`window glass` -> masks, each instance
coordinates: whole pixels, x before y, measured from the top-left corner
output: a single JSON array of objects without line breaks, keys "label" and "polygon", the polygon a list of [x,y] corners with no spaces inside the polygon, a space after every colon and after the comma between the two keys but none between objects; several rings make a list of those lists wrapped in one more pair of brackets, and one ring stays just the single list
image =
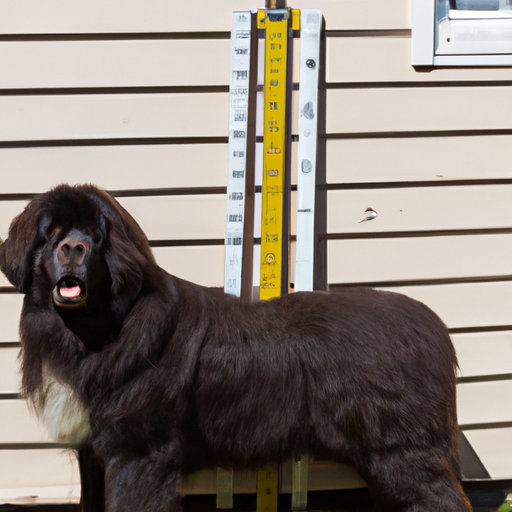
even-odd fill
[{"label": "window glass", "polygon": [[512,0],[450,0],[450,8],[460,10],[485,10],[489,11],[504,10],[508,10],[512,9]]}]

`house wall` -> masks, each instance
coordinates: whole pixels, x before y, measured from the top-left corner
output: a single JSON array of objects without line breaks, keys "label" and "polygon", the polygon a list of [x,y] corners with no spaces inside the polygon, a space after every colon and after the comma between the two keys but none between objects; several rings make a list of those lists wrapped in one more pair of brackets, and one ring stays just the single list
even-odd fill
[{"label": "house wall", "polygon": [[[506,455],[512,450],[512,409],[507,402],[512,393],[512,105],[510,100],[511,68],[414,70],[410,64],[411,31],[410,0],[316,0],[296,0],[292,8],[321,8],[326,22],[326,128],[328,280],[331,289],[360,284],[401,291],[428,304],[444,319],[451,331],[460,361],[459,420],[469,441],[493,478],[512,477],[512,467]],[[93,182],[113,192],[147,232],[159,263],[175,275],[209,286],[223,286],[223,244],[225,216],[231,11],[263,7],[247,0],[191,1],[92,0],[71,3],[67,0],[3,0],[0,4],[0,237],[6,237],[9,223],[33,195],[59,183]],[[76,501],[79,493],[78,472],[73,457],[51,442],[19,396],[17,323],[22,299],[0,275],[0,502],[24,501]],[[375,221],[359,223],[367,206],[379,212]],[[348,486],[356,483],[353,476],[339,473]]]}]

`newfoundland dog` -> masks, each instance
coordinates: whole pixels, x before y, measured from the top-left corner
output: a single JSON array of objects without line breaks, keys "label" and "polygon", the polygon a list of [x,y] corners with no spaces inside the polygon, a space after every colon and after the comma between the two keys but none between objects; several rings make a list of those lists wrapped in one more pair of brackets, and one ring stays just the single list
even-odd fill
[{"label": "newfoundland dog", "polygon": [[410,512],[459,512],[472,510],[462,490],[458,458],[455,383],[456,358],[446,327],[429,308],[403,295],[368,289],[347,289],[338,293],[294,293],[281,298],[249,304],[215,289],[208,289],[168,274],[155,263],[147,238],[132,217],[106,192],[90,185],[74,186],[62,185],[34,198],[13,222],[0,253],[0,267],[10,281],[25,296],[20,323],[23,393],[31,399],[55,439],[78,447],[90,446],[105,470],[106,509],[110,512],[159,512],[180,510],[180,489],[183,476],[200,468],[220,465],[257,466],[302,452],[354,465],[367,484],[379,510]]}]

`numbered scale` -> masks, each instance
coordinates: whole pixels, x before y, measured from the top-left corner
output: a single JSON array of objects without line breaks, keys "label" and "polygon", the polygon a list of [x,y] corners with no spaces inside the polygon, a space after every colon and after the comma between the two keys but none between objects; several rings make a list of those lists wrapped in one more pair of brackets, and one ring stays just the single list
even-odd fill
[{"label": "numbered scale", "polygon": [[[231,57],[229,155],[226,232],[225,291],[236,296],[252,295],[252,282],[243,276],[248,273],[248,262],[252,265],[254,248],[254,262],[253,281],[258,291],[257,299],[266,300],[289,292],[289,240],[292,136],[291,131],[294,38],[300,37],[300,59],[298,135],[297,237],[295,271],[295,290],[312,290],[313,276],[315,174],[316,167],[318,88],[322,16],[319,10],[296,10],[283,7],[233,13],[233,26],[231,36]],[[273,512],[277,510],[278,490],[278,465],[268,465],[258,471],[257,498],[257,512]],[[308,454],[296,454],[293,461],[292,510],[306,510]],[[233,470],[229,468],[217,470],[217,507],[232,508]],[[254,214],[254,204],[248,200],[261,186],[261,192],[256,200],[258,214]],[[254,226],[248,226],[254,215]]]}]

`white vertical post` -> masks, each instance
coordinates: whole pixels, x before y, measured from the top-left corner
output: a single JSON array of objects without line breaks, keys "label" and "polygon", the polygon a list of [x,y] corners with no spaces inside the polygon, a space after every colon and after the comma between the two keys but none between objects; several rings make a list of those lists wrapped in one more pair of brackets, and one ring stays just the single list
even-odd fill
[{"label": "white vertical post", "polygon": [[318,97],[320,54],[320,37],[322,18],[320,10],[301,10],[301,41],[299,98],[298,140],[297,177],[297,232],[294,291],[313,291],[314,221],[316,172],[318,125]]},{"label": "white vertical post", "polygon": [[[320,54],[320,41],[322,22],[322,16],[320,10],[302,10],[300,26],[301,40],[299,99],[298,143],[297,196],[297,234],[294,285],[294,292],[313,290],[314,261],[314,223],[318,126],[318,97]],[[307,495],[309,458],[308,454],[296,454],[292,461],[292,511],[307,510]]]}]

